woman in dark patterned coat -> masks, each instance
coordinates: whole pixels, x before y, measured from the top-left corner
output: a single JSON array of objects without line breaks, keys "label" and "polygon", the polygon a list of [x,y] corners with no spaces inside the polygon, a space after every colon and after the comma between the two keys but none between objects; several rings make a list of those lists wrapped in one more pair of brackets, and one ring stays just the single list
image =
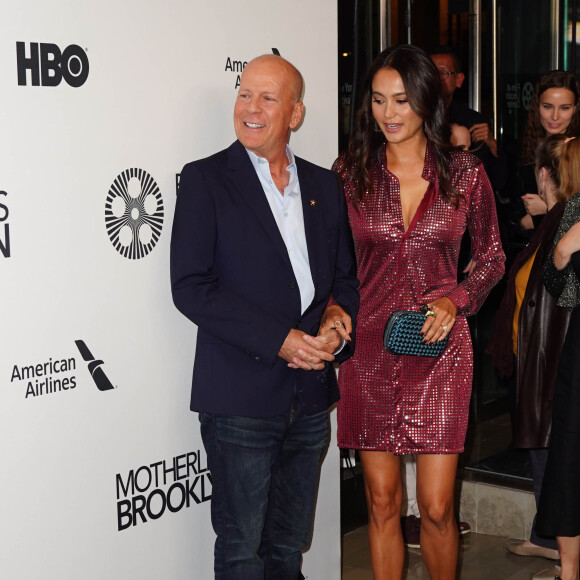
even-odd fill
[{"label": "woman in dark patterned coat", "polygon": [[[549,292],[558,297],[558,306],[572,310],[569,325],[559,362],[555,388],[552,421],[552,428],[546,469],[541,492],[536,524],[537,532],[547,535],[556,536],[561,560],[561,571],[559,577],[563,580],[579,580],[580,540],[580,193],[576,193],[568,200],[554,243],[554,250],[544,267],[544,281]],[[580,183],[580,139],[573,139],[566,144],[560,162],[560,177],[563,189],[570,182],[576,184]]]},{"label": "woman in dark patterned coat", "polygon": [[[421,517],[421,549],[431,578],[455,578],[459,534],[453,513],[453,494],[458,454],[463,450],[472,380],[472,349],[466,316],[475,313],[504,272],[504,257],[499,239],[493,193],[480,161],[469,153],[449,146],[450,129],[446,122],[438,69],[420,48],[403,44],[380,53],[368,72],[364,84],[363,102],[347,152],[334,165],[344,183],[360,278],[361,309],[357,329],[357,348],[352,359],[342,365],[339,375],[341,395],[338,412],[338,446],[360,450],[369,510],[369,538],[374,576],[378,580],[402,577],[404,554],[399,517],[402,491],[399,454],[417,454],[417,495]],[[382,330],[394,310],[417,310],[426,303],[433,315],[427,317],[422,330],[426,343],[448,338],[446,350],[437,358],[392,355],[382,347]],[[466,228],[470,228],[476,265],[469,278],[457,285],[457,266],[460,243]]]}]

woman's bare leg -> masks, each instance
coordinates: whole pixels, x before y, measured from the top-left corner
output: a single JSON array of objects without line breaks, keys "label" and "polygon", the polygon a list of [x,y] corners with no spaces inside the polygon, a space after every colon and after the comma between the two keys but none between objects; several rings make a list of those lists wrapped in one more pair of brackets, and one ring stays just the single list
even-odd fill
[{"label": "woman's bare leg", "polygon": [[422,555],[432,580],[455,580],[458,558],[458,529],[454,515],[454,490],[458,458],[458,454],[442,455],[421,455],[417,454],[417,495],[421,519],[420,539]]},{"label": "woman's bare leg", "polygon": [[404,549],[400,521],[400,514],[402,498],[402,491],[400,467],[400,458],[391,453],[375,451],[361,451],[360,454],[363,470],[369,517],[369,542],[374,580],[400,580],[402,576],[404,557]]},{"label": "woman's bare leg", "polygon": [[560,577],[564,580],[579,580],[580,544],[580,536],[571,537],[567,536],[558,536],[557,541],[560,555],[562,570],[561,568]]}]

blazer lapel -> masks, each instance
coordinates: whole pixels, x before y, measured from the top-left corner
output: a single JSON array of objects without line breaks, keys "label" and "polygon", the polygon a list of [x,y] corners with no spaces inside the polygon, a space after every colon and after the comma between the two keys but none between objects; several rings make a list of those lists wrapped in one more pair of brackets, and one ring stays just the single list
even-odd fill
[{"label": "blazer lapel", "polygon": [[315,287],[317,282],[319,238],[320,227],[319,212],[323,210],[320,206],[319,193],[316,180],[311,174],[307,165],[302,163],[300,159],[296,158],[301,195],[305,231],[310,269]]},{"label": "blazer lapel", "polygon": [[228,168],[232,173],[231,177],[234,187],[247,202],[250,209],[256,216],[259,222],[288,267],[292,270],[291,264],[287,250],[261,184],[250,159],[246,151],[238,140],[228,150]]}]

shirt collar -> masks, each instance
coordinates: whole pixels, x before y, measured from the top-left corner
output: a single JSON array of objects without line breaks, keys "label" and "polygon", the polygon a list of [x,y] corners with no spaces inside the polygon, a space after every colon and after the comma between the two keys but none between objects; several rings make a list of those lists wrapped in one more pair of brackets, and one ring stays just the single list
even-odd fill
[{"label": "shirt collar", "polygon": [[[298,177],[297,176],[297,169],[295,156],[290,146],[287,143],[286,148],[286,155],[288,159],[288,164],[286,168],[290,175],[288,184],[285,189],[285,194],[296,195],[300,192],[296,187]],[[260,157],[248,149],[246,150],[254,167],[257,172],[261,172],[264,168],[268,167],[268,173],[270,173],[269,167],[269,163],[266,158]]]},{"label": "shirt collar", "polygon": [[[286,148],[286,155],[288,159],[289,163],[286,169],[291,173],[296,173],[296,166],[295,157],[291,148],[287,143]],[[260,157],[250,150],[246,149],[247,152],[254,166],[265,165],[269,167],[269,163],[266,158]]]}]

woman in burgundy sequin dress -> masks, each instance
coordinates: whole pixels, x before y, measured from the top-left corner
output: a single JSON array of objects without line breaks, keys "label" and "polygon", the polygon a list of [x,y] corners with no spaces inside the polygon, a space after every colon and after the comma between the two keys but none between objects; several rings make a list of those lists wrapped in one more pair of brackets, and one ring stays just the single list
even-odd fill
[{"label": "woman in burgundy sequin dress", "polygon": [[[338,409],[338,446],[360,450],[369,509],[369,539],[375,579],[401,578],[404,555],[399,517],[402,493],[399,454],[417,454],[417,497],[422,518],[421,548],[431,578],[454,578],[457,560],[458,532],[453,513],[453,494],[458,454],[463,451],[472,379],[472,349],[466,316],[475,313],[504,272],[504,257],[499,238],[493,193],[480,161],[468,152],[454,150],[449,144],[450,130],[446,122],[438,69],[422,50],[408,44],[386,49],[373,63],[364,82],[363,102],[347,153],[340,157],[334,166],[344,183],[357,257],[361,299],[355,355],[341,366],[339,377],[341,396]],[[382,347],[382,333],[390,314],[396,310],[417,310],[426,303],[436,315],[427,317],[423,330],[425,341],[437,341],[449,334],[448,346],[439,358],[392,355]],[[475,267],[468,278],[457,285],[457,266],[460,243],[466,228],[470,229]]]}]

